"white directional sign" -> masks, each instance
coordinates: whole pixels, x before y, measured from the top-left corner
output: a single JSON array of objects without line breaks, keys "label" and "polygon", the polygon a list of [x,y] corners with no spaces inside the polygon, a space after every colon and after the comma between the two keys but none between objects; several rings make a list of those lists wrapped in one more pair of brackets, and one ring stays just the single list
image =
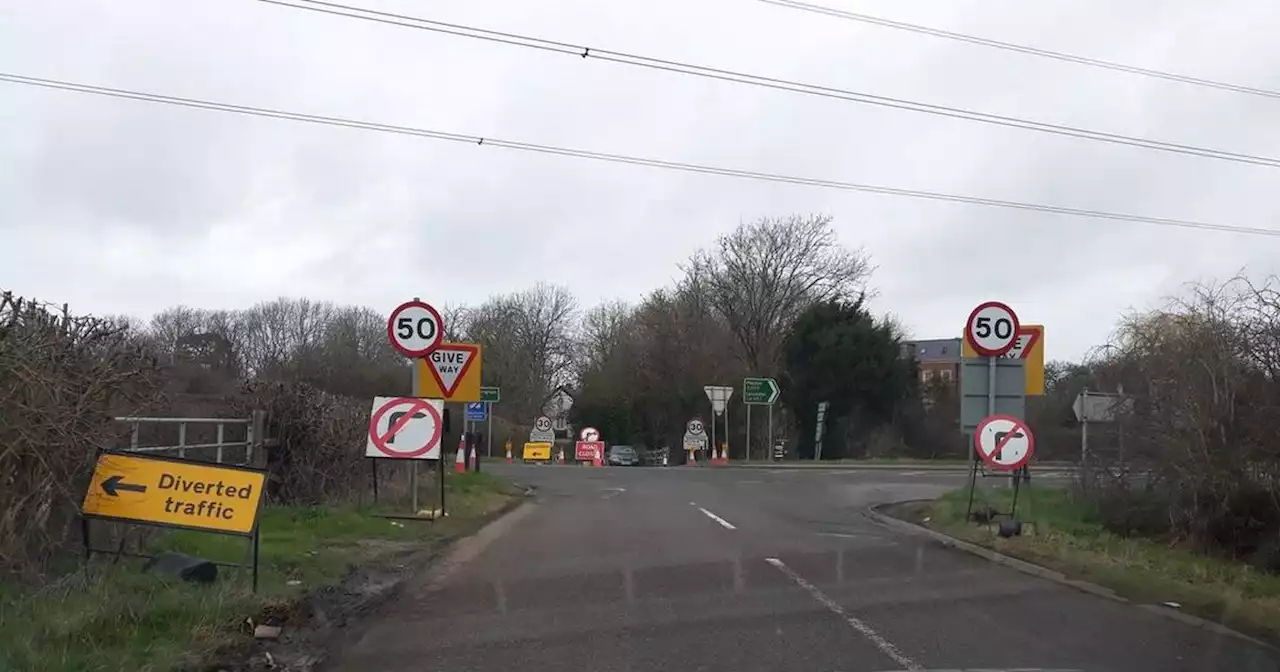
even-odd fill
[{"label": "white directional sign", "polygon": [[583,427],[579,434],[580,441],[585,442],[598,442],[600,439],[600,433],[595,427]]},{"label": "white directional sign", "polygon": [[978,426],[974,435],[975,446],[981,458],[991,468],[1003,471],[1013,471],[1025,465],[1034,454],[1034,437],[1028,426],[1020,419],[1006,415],[992,415],[984,419]]},{"label": "white directional sign", "polygon": [[982,356],[989,357],[1002,357],[1017,344],[1019,325],[1017,316],[1009,306],[994,300],[978,305],[970,314],[965,327],[964,337],[972,349]]},{"label": "white directional sign", "polygon": [[415,299],[399,306],[391,313],[386,327],[391,345],[407,357],[414,358],[426,357],[441,344],[443,338],[444,324],[438,311],[427,303]]},{"label": "white directional sign", "polygon": [[1114,422],[1117,416],[1132,412],[1133,404],[1132,398],[1126,398],[1117,394],[1113,394],[1085,391],[1077,396],[1072,407],[1074,413],[1078,421],[1085,422]]},{"label": "white directional sign", "polygon": [[735,388],[724,386],[705,386],[704,390],[711,403],[714,413],[718,415],[724,412],[727,403],[733,394]]},{"label": "white directional sign", "polygon": [[366,457],[400,459],[419,459],[432,460],[439,459],[442,428],[443,401],[432,399],[376,397],[372,405],[366,445]]}]

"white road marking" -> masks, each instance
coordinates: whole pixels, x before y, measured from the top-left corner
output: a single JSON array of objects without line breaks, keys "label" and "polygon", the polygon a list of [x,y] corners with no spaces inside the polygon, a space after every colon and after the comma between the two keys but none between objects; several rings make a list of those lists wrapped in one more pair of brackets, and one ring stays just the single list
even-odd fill
[{"label": "white road marking", "polygon": [[734,530],[737,528],[727,521],[706,509],[697,505],[696,503],[690,501],[690,504],[696,507],[707,516],[725,528],[730,530]]},{"label": "white road marking", "polygon": [[817,601],[833,613],[840,617],[849,625],[867,639],[883,653],[908,672],[923,672],[924,668],[901,652],[898,648],[865,623],[847,612],[837,603],[777,558],[765,558],[765,561],[777,568],[808,593]]},{"label": "white road marking", "polygon": [[615,496],[626,491],[625,488],[615,487],[610,488],[602,488],[605,493],[602,498],[605,499],[610,499]]},{"label": "white road marking", "polygon": [[917,476],[926,475],[930,472],[920,471],[911,471],[907,472],[903,472],[898,475],[902,476]]}]

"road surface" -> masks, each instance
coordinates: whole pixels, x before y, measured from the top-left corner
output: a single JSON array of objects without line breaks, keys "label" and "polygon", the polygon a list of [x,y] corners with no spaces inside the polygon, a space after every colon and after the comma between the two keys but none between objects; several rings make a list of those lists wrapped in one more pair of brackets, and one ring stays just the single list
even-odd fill
[{"label": "road surface", "polygon": [[963,483],[964,475],[910,469],[851,471],[689,468],[607,468],[501,465],[491,469],[537,488],[536,500],[502,525],[505,529],[439,582],[414,587],[341,644],[329,670],[513,672],[713,671],[1064,670],[1107,671],[1276,671],[1280,666],[1267,650],[993,564],[915,536],[885,528],[860,513],[871,503],[933,496]]}]

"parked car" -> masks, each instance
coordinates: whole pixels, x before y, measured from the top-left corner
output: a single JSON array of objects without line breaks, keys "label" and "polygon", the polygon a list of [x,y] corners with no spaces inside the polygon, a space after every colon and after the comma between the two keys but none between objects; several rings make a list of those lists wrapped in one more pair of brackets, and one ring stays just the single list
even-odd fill
[{"label": "parked car", "polygon": [[642,463],[638,451],[633,447],[629,445],[614,445],[609,448],[607,459],[607,463],[611,466],[638,466]]}]

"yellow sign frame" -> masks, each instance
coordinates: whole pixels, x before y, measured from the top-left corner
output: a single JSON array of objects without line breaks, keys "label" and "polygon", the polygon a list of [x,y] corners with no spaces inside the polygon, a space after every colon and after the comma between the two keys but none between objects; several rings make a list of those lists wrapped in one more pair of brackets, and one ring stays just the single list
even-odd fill
[{"label": "yellow sign frame", "polygon": [[523,445],[522,460],[550,460],[552,455],[553,444],[549,442],[527,442]]},{"label": "yellow sign frame", "polygon": [[[148,455],[123,451],[102,451],[98,456],[81,508],[81,516],[132,524],[141,524],[246,537],[255,537],[265,496],[266,471],[247,467],[215,464],[165,456]],[[235,517],[246,508],[228,506],[223,500],[234,502],[248,501],[249,519]],[[199,502],[175,499],[175,495],[200,497]]]},{"label": "yellow sign frame", "polygon": [[[1033,339],[1027,351],[1023,353],[1021,358],[1024,362],[1025,380],[1025,395],[1030,396],[1037,396],[1045,394],[1045,356],[1044,351],[1045,329],[1044,325],[1028,324],[1022,324],[1019,328],[1019,334],[1030,333]],[[967,358],[976,358],[981,356],[971,348],[966,339],[961,337],[962,357]]]},{"label": "yellow sign frame", "polygon": [[[414,396],[419,398],[438,399],[450,402],[481,402],[481,389],[483,354],[483,346],[479,344],[455,342],[444,342],[434,351],[425,357],[414,360],[415,373],[414,388]],[[445,357],[448,353],[469,350],[474,353],[462,368],[452,391],[446,390],[438,378],[429,360],[430,358]]]}]

